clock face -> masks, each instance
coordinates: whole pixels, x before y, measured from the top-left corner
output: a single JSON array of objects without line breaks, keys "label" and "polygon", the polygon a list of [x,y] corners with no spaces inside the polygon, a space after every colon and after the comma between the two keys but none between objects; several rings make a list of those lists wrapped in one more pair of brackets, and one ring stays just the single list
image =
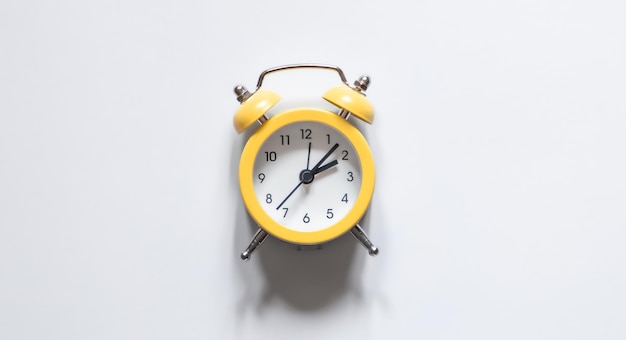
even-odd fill
[{"label": "clock face", "polygon": [[319,122],[309,121],[298,121],[279,128],[266,139],[256,155],[253,170],[253,186],[256,198],[267,215],[277,223],[288,229],[300,232],[315,232],[331,227],[347,215],[354,206],[360,191],[362,178],[361,173],[361,163],[353,146],[343,134],[331,126]]}]

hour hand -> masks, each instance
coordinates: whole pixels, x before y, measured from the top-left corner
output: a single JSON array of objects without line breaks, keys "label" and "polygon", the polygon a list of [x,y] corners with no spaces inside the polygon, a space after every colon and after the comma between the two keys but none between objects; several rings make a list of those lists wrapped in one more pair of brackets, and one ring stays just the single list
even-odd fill
[{"label": "hour hand", "polygon": [[315,175],[319,173],[329,169],[337,165],[338,163],[337,159],[332,161],[316,169],[313,175]]}]

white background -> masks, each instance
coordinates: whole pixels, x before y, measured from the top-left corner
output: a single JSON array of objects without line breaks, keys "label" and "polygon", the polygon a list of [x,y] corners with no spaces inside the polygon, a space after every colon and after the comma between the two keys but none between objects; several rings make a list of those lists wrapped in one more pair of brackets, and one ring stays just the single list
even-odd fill
[{"label": "white background", "polygon": [[[249,1],[3,1],[0,5],[0,339],[622,339],[626,338],[626,158],[626,7],[622,1],[433,1],[429,2]],[[378,113],[373,126],[363,126],[376,158],[378,177],[374,200],[363,225],[380,248],[380,256],[372,258],[347,235],[320,250],[298,251],[272,238],[245,264],[238,257],[255,231],[239,199],[236,175],[238,159],[245,137],[234,133],[231,116],[238,106],[231,89],[238,82],[253,88],[262,69],[295,61],[339,64],[351,80],[366,72],[373,78],[368,94]]]}]

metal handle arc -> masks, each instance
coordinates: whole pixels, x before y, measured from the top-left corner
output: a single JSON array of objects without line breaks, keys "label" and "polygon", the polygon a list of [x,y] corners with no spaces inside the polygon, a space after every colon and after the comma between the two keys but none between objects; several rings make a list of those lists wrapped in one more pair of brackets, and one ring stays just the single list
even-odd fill
[{"label": "metal handle arc", "polygon": [[346,78],[342,70],[338,67],[334,65],[320,64],[289,64],[291,65],[286,65],[274,67],[266,70],[261,73],[259,77],[255,91],[260,89],[262,85],[264,79],[268,74],[280,71],[303,68],[309,68],[324,69],[329,70],[336,71],[344,84],[349,86]]}]

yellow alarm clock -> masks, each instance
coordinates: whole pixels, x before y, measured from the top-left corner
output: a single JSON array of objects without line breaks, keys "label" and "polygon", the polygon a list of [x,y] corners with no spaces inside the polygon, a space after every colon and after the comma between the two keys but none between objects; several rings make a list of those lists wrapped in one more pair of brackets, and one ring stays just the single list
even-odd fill
[{"label": "yellow alarm clock", "polygon": [[[359,224],[371,201],[375,182],[375,170],[373,157],[369,145],[358,129],[347,120],[351,116],[371,124],[374,117],[373,108],[364,93],[370,82],[369,76],[362,76],[350,87],[342,70],[334,65],[306,64],[297,64],[276,67],[263,71],[258,80],[256,89],[252,94],[243,86],[235,86],[235,93],[241,105],[234,115],[234,126],[238,134],[257,122],[261,126],[251,135],[242,152],[239,168],[239,182],[242,199],[248,212],[259,228],[248,247],[241,255],[242,260],[248,260],[253,252],[270,235],[289,243],[300,245],[320,245],[349,232],[374,256],[379,250],[372,244]],[[322,97],[338,108],[337,112],[311,107],[293,109],[267,116],[268,112],[280,99],[279,95],[267,89],[261,89],[264,77],[274,72],[302,68],[311,68],[335,71],[343,83],[329,89]]]}]

